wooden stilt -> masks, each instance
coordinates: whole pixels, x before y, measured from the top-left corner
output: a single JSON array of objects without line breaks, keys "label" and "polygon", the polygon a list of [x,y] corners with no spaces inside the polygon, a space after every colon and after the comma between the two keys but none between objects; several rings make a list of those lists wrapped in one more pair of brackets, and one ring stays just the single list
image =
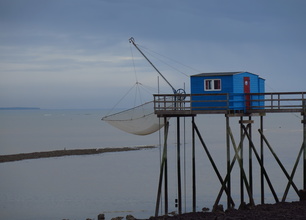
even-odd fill
[{"label": "wooden stilt", "polygon": [[169,124],[165,118],[164,137],[164,146],[162,160],[160,168],[160,172],[158,189],[157,196],[155,212],[155,213],[156,218],[158,216],[160,203],[161,197],[161,190],[162,186],[163,174],[165,177],[165,213],[168,213],[168,196],[167,177],[167,141]]},{"label": "wooden stilt", "polygon": [[304,151],[303,160],[303,171],[304,175],[303,176],[303,186],[305,191],[306,189],[306,100],[303,99],[303,113],[302,111],[303,119],[302,121],[303,125],[303,147]]},{"label": "wooden stilt", "polygon": [[263,173],[266,179],[272,193],[276,202],[279,202],[279,200],[276,194],[272,184],[268,175],[264,167],[255,147],[247,131],[247,129],[244,125],[243,127],[244,131],[245,131],[246,135],[249,140],[251,144],[251,147],[256,157],[258,162],[263,170]]},{"label": "wooden stilt", "polygon": [[[261,193],[261,204],[264,204],[265,202],[265,197],[264,184],[264,180],[263,169],[261,166],[260,171],[260,177]],[[262,165],[264,166],[264,142],[262,136],[260,139],[260,156]],[[260,119],[260,130],[263,134],[263,117],[261,114]]]},{"label": "wooden stilt", "polygon": [[[241,125],[240,126],[240,140],[241,146],[240,153],[241,163],[242,169],[240,171],[240,202],[241,204],[244,203],[244,192],[243,179],[242,175],[243,177],[243,171],[242,173],[243,165],[243,143],[242,139],[243,133],[243,129]],[[243,121],[243,117],[241,115],[240,120],[241,121]]]},{"label": "wooden stilt", "polygon": [[195,128],[194,126],[195,122],[194,121],[194,117],[192,117],[192,198],[192,208],[193,212],[196,212],[196,171],[195,154]]},{"label": "wooden stilt", "polygon": [[[228,130],[230,138],[231,138],[233,149],[234,147],[235,156],[237,160],[240,167],[241,175],[242,173],[242,178],[249,196],[250,202],[251,205],[255,205],[251,189],[250,184],[249,184],[245,173],[243,167],[241,159],[239,155],[239,152],[237,147],[232,133],[230,127]],[[250,127],[249,125],[248,127]]]},{"label": "wooden stilt", "polygon": [[249,116],[249,122],[250,120],[249,126],[250,124],[249,129],[250,140],[249,143],[249,177],[250,191],[253,196],[253,169],[252,152],[251,143],[250,143],[252,140],[252,125],[253,121],[251,120],[252,118],[253,117]]},{"label": "wooden stilt", "polygon": [[181,214],[182,212],[182,203],[181,186],[181,170],[180,153],[180,117],[177,117],[177,170],[178,192],[178,213]]},{"label": "wooden stilt", "polygon": [[[223,185],[225,181],[223,180],[221,175],[208,149],[198,129],[196,125],[194,123],[194,127],[197,134],[204,149],[210,161],[217,176],[221,184],[222,185]],[[233,207],[235,205],[233,200],[230,195],[229,192],[228,188],[225,187],[225,192],[227,193],[228,199],[230,203],[230,207]]]},{"label": "wooden stilt", "polygon": [[229,118],[226,114],[226,145],[227,163],[227,177],[228,175],[227,188],[228,191],[227,196],[227,207],[228,209],[231,208],[230,197],[231,199],[231,177],[230,160],[230,141],[229,132],[230,126],[229,122]]},{"label": "wooden stilt", "polygon": [[[229,176],[230,173],[225,176],[227,177],[225,177],[220,190],[218,195],[214,204],[214,208],[215,207],[218,205],[222,195],[223,191],[225,191]],[[230,172],[231,172],[233,168],[237,158],[234,156],[230,165]],[[240,150],[245,137],[246,136],[245,133],[243,133],[240,144],[239,145],[237,149],[238,151]],[[233,205],[234,207],[234,202]]]},{"label": "wooden stilt", "polygon": [[275,159],[284,173],[287,178],[289,182],[292,186],[296,192],[298,196],[299,191],[298,189],[292,180],[285,168],[279,159],[277,155],[274,151],[266,138],[260,130],[258,130],[260,134],[263,138],[265,142]]},{"label": "wooden stilt", "polygon": [[167,128],[165,128],[164,146],[164,150],[165,154],[164,155],[164,171],[165,169],[164,176],[164,200],[165,214],[169,213],[168,212],[168,166],[167,149],[167,141],[169,129],[169,122],[167,122],[167,118],[165,116],[164,120],[167,125]]},{"label": "wooden stilt", "polygon": [[[304,150],[304,148],[303,144],[302,144],[298,155],[292,171],[290,177],[290,178],[292,181],[295,174],[297,167],[301,157]],[[290,184],[289,180],[285,190],[282,200],[283,203],[286,199],[291,183]]]}]

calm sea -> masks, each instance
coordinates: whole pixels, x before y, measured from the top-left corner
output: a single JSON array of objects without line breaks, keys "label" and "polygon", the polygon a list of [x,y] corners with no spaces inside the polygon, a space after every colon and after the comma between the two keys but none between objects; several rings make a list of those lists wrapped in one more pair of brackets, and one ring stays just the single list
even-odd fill
[{"label": "calm sea", "polygon": [[[163,130],[147,136],[135,136],[116,129],[101,120],[106,111],[102,110],[0,110],[0,155],[66,149],[102,148],[147,145],[154,145],[158,148],[147,150],[110,153],[96,155],[76,156],[43,159],[27,160],[0,164],[0,218],[14,220],[38,220],[71,219],[82,220],[88,218],[97,219],[97,214],[104,213],[107,219],[118,216],[133,215],[138,218],[147,218],[154,215],[159,173],[160,156],[159,135],[163,136]],[[269,114],[264,119],[264,131],[273,148],[290,174],[303,140],[301,118],[299,114]],[[196,122],[222,176],[225,176],[226,149],[225,144],[225,115],[203,115],[196,117]],[[207,207],[211,209],[220,188],[220,184],[204,151],[197,139],[196,153],[197,167],[197,210]],[[181,154],[183,205],[183,211],[191,212],[191,138],[190,119],[186,118],[185,122],[181,119]],[[169,201],[169,211],[176,211],[175,201],[177,197],[176,154],[176,120],[171,119],[168,143]],[[280,199],[288,182],[267,147],[265,148],[265,162],[268,173]],[[259,172],[259,167],[253,155],[254,198],[256,203],[260,203]],[[232,191],[235,202],[239,206],[239,169],[236,163],[232,176]],[[257,130],[259,126],[259,117],[253,117],[254,121],[253,130],[253,138],[259,152],[259,136]],[[231,118],[230,123],[236,139],[239,144],[239,118]],[[302,188],[302,170],[300,161],[294,180],[298,188]],[[266,183],[266,203],[275,203]],[[299,200],[294,191],[290,189],[287,201]],[[245,166],[248,166],[248,152],[245,141]],[[226,199],[223,195],[221,202],[226,207]]]}]

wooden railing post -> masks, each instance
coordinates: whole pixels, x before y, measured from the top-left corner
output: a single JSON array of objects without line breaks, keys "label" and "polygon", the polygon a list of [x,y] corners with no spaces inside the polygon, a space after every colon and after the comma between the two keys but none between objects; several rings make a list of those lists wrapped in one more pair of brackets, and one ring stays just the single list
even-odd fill
[{"label": "wooden railing post", "polygon": [[[271,92],[267,93],[258,93],[236,94],[227,93],[201,94],[162,94],[154,95],[154,110],[160,114],[171,114],[180,115],[182,114],[189,115],[195,112],[198,114],[216,114],[233,113],[237,114],[250,113],[289,112],[303,112],[303,101],[306,97],[305,92]],[[245,97],[249,95],[249,99]]]},{"label": "wooden railing post", "polygon": [[303,151],[304,149],[303,171],[304,175],[303,176],[303,187],[305,191],[306,189],[306,100],[304,99],[302,100],[303,106],[303,113],[302,111],[303,118],[302,122],[303,124]]}]

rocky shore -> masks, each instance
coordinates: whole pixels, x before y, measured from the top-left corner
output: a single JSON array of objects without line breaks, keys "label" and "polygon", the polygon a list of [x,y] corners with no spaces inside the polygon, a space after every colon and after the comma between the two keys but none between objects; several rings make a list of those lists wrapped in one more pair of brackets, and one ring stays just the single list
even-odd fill
[{"label": "rocky shore", "polygon": [[242,206],[238,209],[239,210],[235,209],[224,211],[220,208],[213,212],[203,212],[189,213],[178,215],[169,216],[151,217],[150,220],[193,220],[254,220],[306,220],[306,201],[301,201],[297,202],[282,202],[274,204],[267,204],[254,206],[252,207],[247,205]]},{"label": "rocky shore", "polygon": [[[274,204],[266,204],[254,206],[244,205],[246,204],[240,206],[239,209],[233,209],[224,211],[222,205],[220,205],[213,212],[209,212],[205,207],[203,212],[188,213],[177,215],[174,213],[168,215],[156,217],[151,217],[147,219],[141,219],[144,220],[306,220],[306,201],[300,201],[298,202],[282,202]],[[127,215],[126,217],[118,217],[112,218],[109,220],[136,220],[138,219],[131,215]],[[103,214],[99,214],[97,218],[99,220],[107,220],[108,218]],[[91,219],[85,219],[88,220],[93,220]]]},{"label": "rocky shore", "polygon": [[111,148],[105,148],[85,149],[79,149],[65,150],[67,149],[62,150],[48,151],[41,152],[25,153],[6,155],[0,155],[0,163],[17,161],[31,159],[47,158],[54,157],[70,156],[77,155],[88,155],[105,153],[112,152],[132,151],[146,149],[151,149],[156,147],[154,146],[137,146],[135,147],[131,147]]}]

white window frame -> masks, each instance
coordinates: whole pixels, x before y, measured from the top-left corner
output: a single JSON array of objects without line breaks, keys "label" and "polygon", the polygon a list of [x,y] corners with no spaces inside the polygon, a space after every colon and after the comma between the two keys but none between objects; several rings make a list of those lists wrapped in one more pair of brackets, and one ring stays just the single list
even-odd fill
[{"label": "white window frame", "polygon": [[[222,89],[222,83],[221,79],[205,79],[204,82],[204,91],[221,91]],[[206,87],[206,83],[207,81],[211,81],[212,88],[211,89],[207,89]],[[220,83],[220,87],[219,89],[215,89],[214,84],[215,86],[215,81],[219,81]]]}]

